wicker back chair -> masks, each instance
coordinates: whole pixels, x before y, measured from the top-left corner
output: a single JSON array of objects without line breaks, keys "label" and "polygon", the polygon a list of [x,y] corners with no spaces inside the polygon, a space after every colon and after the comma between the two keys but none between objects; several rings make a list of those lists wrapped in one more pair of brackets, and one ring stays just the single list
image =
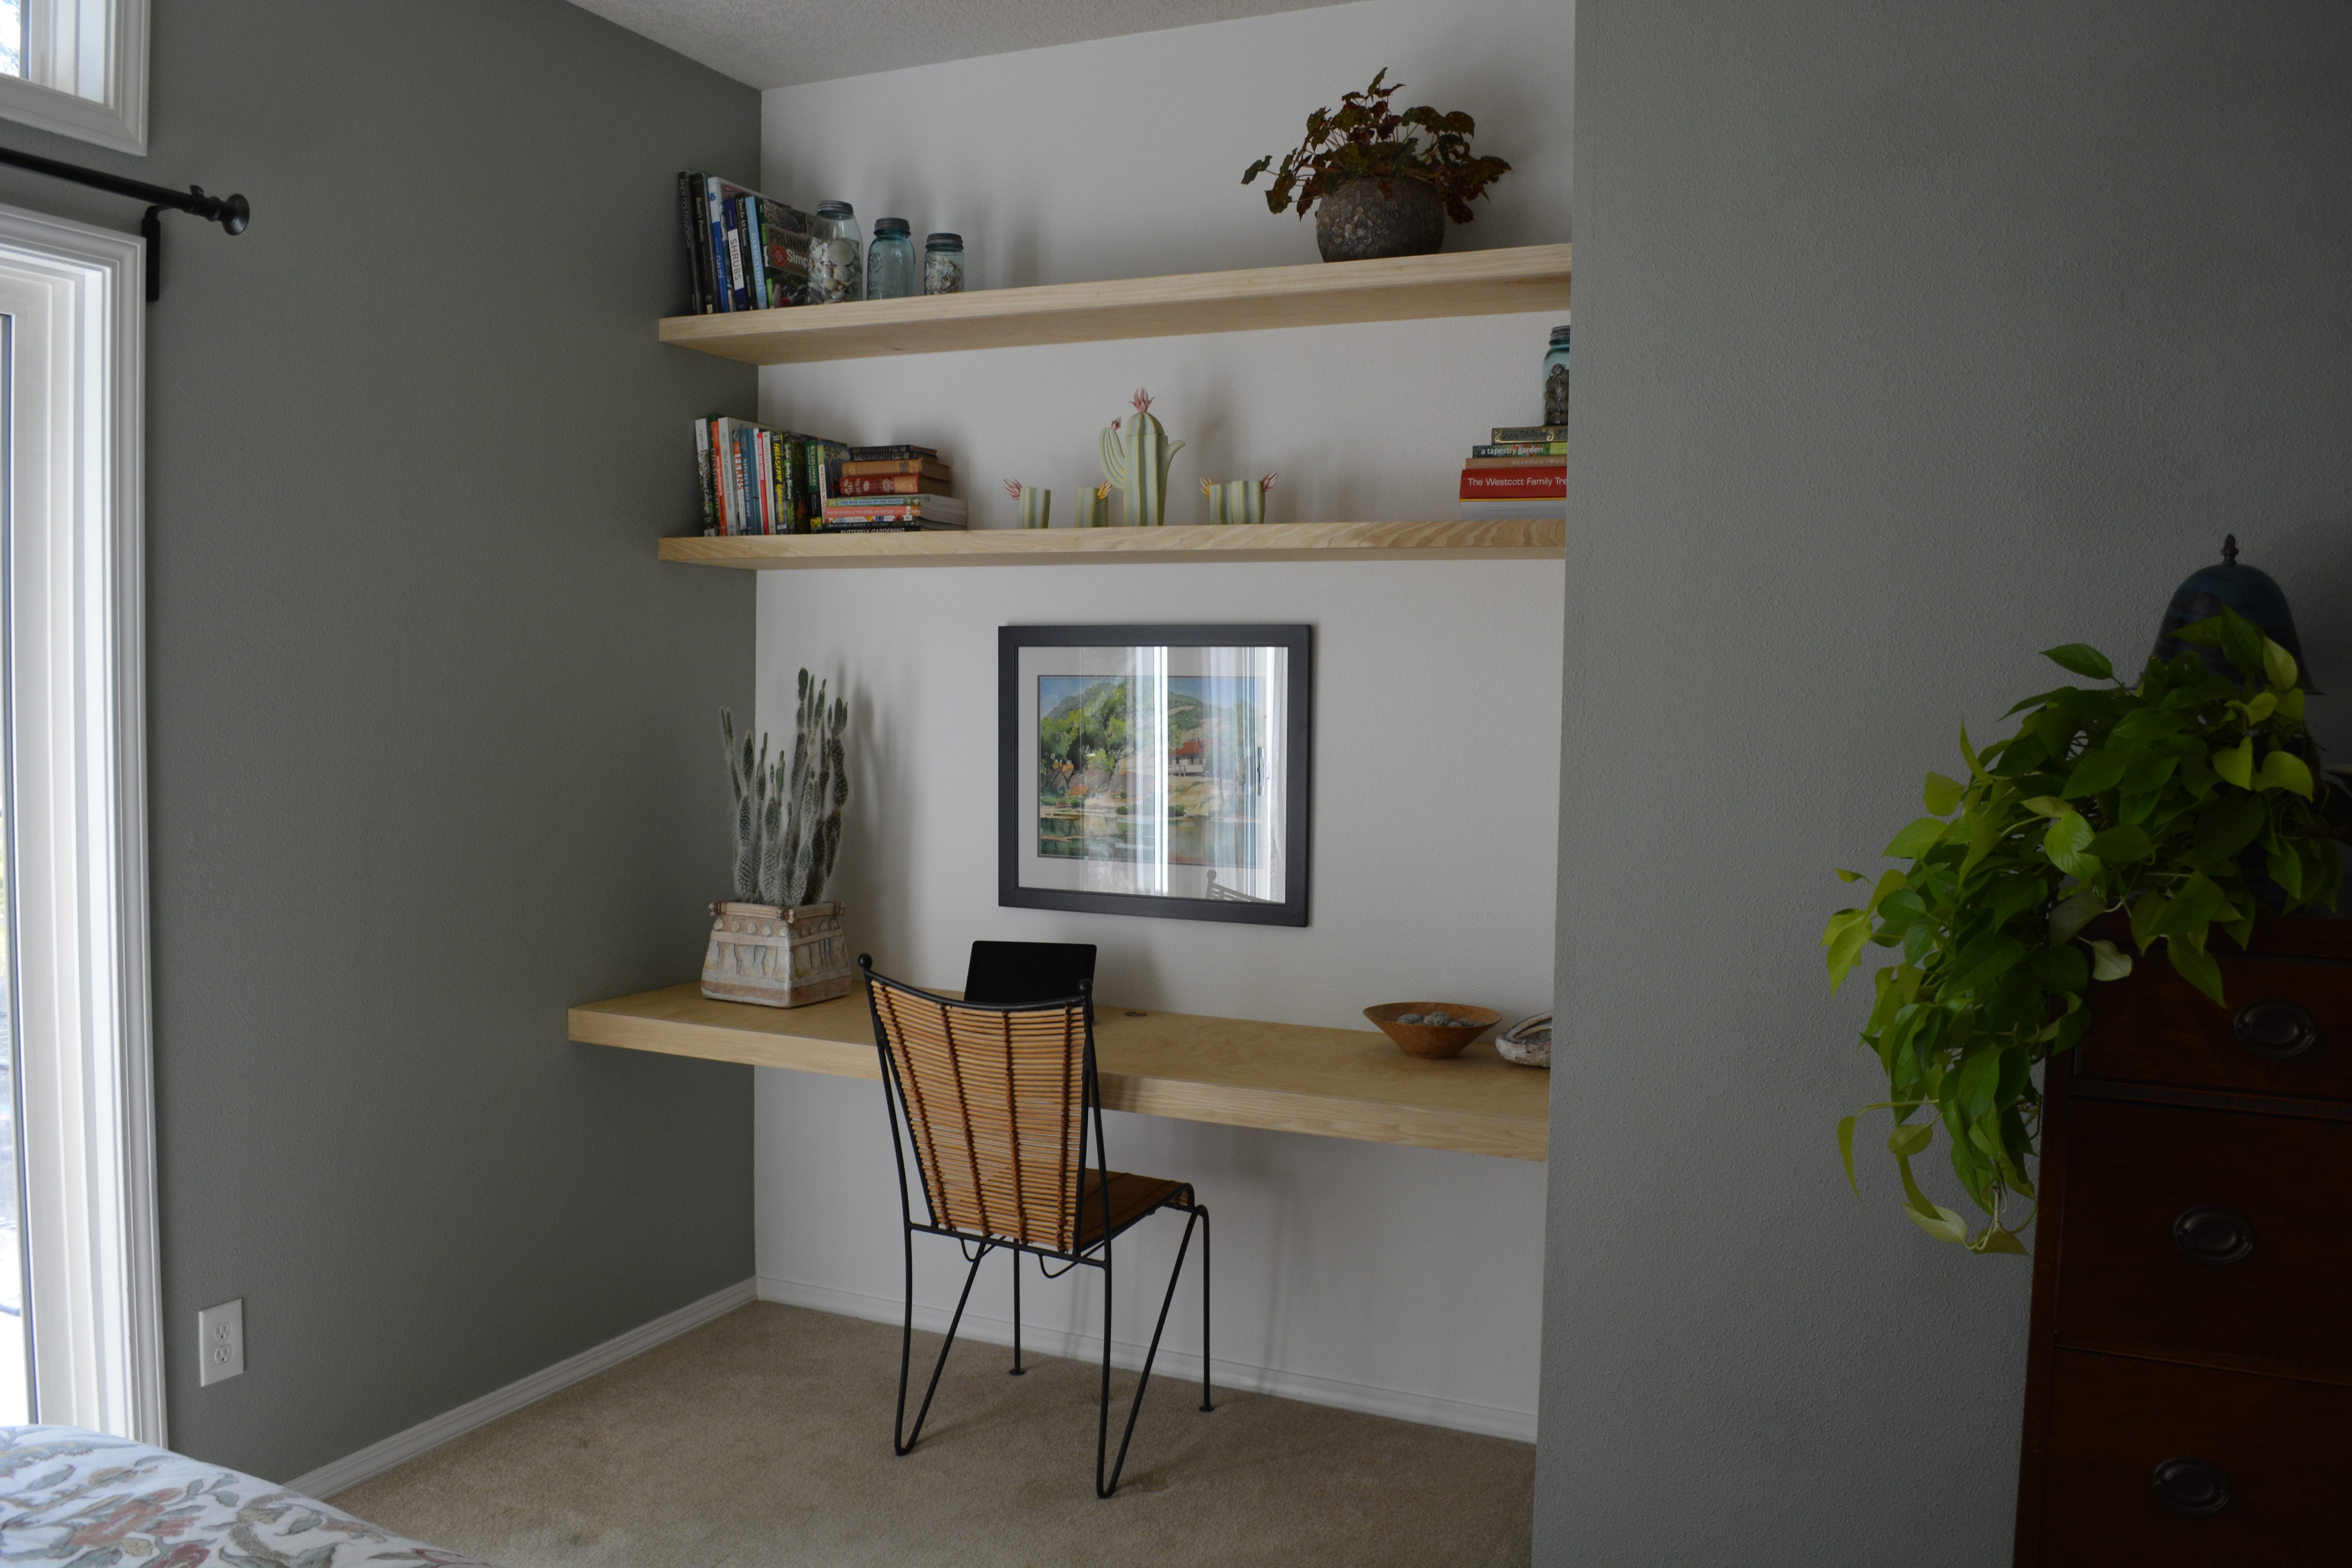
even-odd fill
[{"label": "wicker back chair", "polygon": [[[874,974],[869,956],[861,954],[898,1174],[905,1237],[907,1294],[894,1453],[910,1453],[919,1435],[982,1259],[1001,1248],[1013,1264],[1013,1375],[1021,1375],[1020,1257],[1100,1269],[1104,1280],[1103,1362],[1098,1417],[1097,1496],[1107,1499],[1115,1491],[1193,1229],[1201,1229],[1203,1333],[1202,1411],[1212,1410],[1208,1354],[1209,1215],[1190,1184],[1110,1171],[1105,1160],[1091,998],[1084,983],[1076,996],[1026,1005],[971,1005]],[[1108,1458],[1113,1240],[1125,1230],[1164,1207],[1189,1216],[1115,1460]],[[904,1417],[911,1360],[914,1236],[919,1231],[961,1242],[971,1266],[912,1430]],[[910,1145],[919,1172],[927,1216],[916,1219],[907,1169]]]}]

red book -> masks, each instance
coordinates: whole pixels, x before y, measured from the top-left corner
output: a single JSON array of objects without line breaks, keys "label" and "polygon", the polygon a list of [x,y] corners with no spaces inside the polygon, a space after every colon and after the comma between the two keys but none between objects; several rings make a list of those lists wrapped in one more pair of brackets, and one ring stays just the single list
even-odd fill
[{"label": "red book", "polygon": [[917,474],[875,475],[845,473],[835,494],[846,497],[926,494],[946,495],[951,493],[950,481]]},{"label": "red book", "polygon": [[1565,499],[1565,466],[1555,466],[1463,470],[1458,497],[1462,500],[1531,499]]}]

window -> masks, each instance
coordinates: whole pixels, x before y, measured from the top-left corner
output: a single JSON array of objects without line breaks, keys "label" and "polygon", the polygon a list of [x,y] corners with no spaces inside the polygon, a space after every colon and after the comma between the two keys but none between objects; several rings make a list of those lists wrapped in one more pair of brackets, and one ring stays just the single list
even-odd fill
[{"label": "window", "polygon": [[154,1194],[147,954],[141,539],[143,269],[140,241],[110,231],[0,207],[0,370],[5,370],[5,819],[8,1006],[22,1195],[23,1318],[30,1342],[32,1416],[161,1444],[164,1439]]},{"label": "window", "polygon": [[148,0],[0,0],[0,116],[132,153],[145,153]]}]

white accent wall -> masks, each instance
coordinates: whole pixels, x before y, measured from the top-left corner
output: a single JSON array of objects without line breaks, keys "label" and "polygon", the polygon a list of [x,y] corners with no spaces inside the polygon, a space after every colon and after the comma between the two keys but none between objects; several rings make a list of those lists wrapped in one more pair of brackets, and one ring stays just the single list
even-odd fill
[{"label": "white accent wall", "polygon": [[[1516,1016],[1550,1007],[1564,567],[1549,562],[931,569],[763,574],[758,595],[759,723],[789,731],[798,668],[826,674],[852,695],[855,789],[835,891],[877,967],[921,984],[957,985],[973,938],[1096,942],[1106,1004],[1362,1028],[1364,1005],[1417,997],[1482,1003]],[[1272,215],[1238,177],[1251,158],[1294,145],[1306,113],[1391,66],[1412,101],[1470,110],[1489,149],[1517,166],[1449,246],[1481,247],[1567,240],[1571,9],[1514,0],[1447,7],[1365,3],[771,91],[764,97],[765,189],[806,207],[823,199],[966,235],[976,288],[1314,261],[1311,225]],[[1012,523],[1003,478],[1052,487],[1062,517],[1079,486],[1100,482],[1095,437],[1140,385],[1182,450],[1171,479],[1171,520],[1197,521],[1198,482],[1279,471],[1273,521],[1452,518],[1459,463],[1489,426],[1539,418],[1538,369],[1551,317],[1509,316],[946,354],[762,371],[763,419],[855,442],[915,441],[948,454],[978,527]],[[996,627],[1011,623],[1308,622],[1316,630],[1311,924],[1299,930],[1005,910],[995,905]],[[1545,1171],[1538,1163],[1114,1114],[1108,1131],[1114,1165],[1196,1182],[1215,1219],[1214,1359],[1229,1383],[1477,1430],[1532,1438],[1540,1323]],[[903,1264],[879,1088],[868,1083],[761,1070],[756,1096],[758,1269],[766,1297],[895,1321]],[[1138,1356],[1181,1223],[1162,1216],[1121,1245],[1116,1354]],[[1024,1288],[1032,1349],[1095,1352],[1099,1287],[1087,1278]],[[962,1273],[952,1247],[927,1240],[918,1255],[919,1320],[942,1325]],[[1003,1261],[990,1263],[964,1332],[1009,1339],[1012,1298]],[[1169,1326],[1171,1370],[1198,1370],[1198,1294],[1188,1285]]]}]

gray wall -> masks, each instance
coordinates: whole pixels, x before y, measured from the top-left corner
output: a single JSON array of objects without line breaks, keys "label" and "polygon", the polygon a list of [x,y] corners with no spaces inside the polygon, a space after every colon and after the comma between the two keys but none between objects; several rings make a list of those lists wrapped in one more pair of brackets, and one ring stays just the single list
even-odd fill
[{"label": "gray wall", "polygon": [[[1816,942],[1826,912],[1848,900],[1831,868],[1862,865],[1916,808],[1922,772],[1953,769],[1957,725],[1990,739],[2011,700],[2063,679],[2033,650],[2080,638],[2137,662],[2178,579],[2214,555],[2225,529],[2288,589],[2318,683],[2352,693],[2352,13],[2337,4],[1897,5],[1837,0],[1790,9],[1723,0],[1583,0],[1577,44],[1577,353],[1557,1056],[1537,1529],[1540,1563],[1987,1564],[2008,1558],[2029,1268],[1934,1245],[1898,1215],[1883,1153],[1866,1161],[1859,1206],[1837,1170],[1833,1120],[1880,1095],[1853,1041],[1868,988],[1828,996]],[[2342,733],[2340,695],[2320,733]]]},{"label": "gray wall", "polygon": [[[696,921],[725,877],[724,790],[714,710],[751,706],[752,598],[749,577],[657,565],[652,544],[696,509],[687,424],[698,412],[752,413],[753,372],[656,344],[653,321],[684,296],[673,177],[677,169],[757,170],[757,95],[558,0],[438,0],[393,6],[247,0],[155,6],[152,153],[138,161],[0,123],[7,145],[251,198],[257,220],[243,237],[167,216],[163,300],[149,311],[149,678],[156,1057],[171,1439],[180,1449],[281,1479],[356,1449],[752,1273],[749,1070],[566,1044],[566,1005],[691,977],[702,945]],[[193,1352],[199,1307],[245,1298],[250,1371],[199,1391]],[[12,173],[0,201],[134,228],[137,205]]]}]

